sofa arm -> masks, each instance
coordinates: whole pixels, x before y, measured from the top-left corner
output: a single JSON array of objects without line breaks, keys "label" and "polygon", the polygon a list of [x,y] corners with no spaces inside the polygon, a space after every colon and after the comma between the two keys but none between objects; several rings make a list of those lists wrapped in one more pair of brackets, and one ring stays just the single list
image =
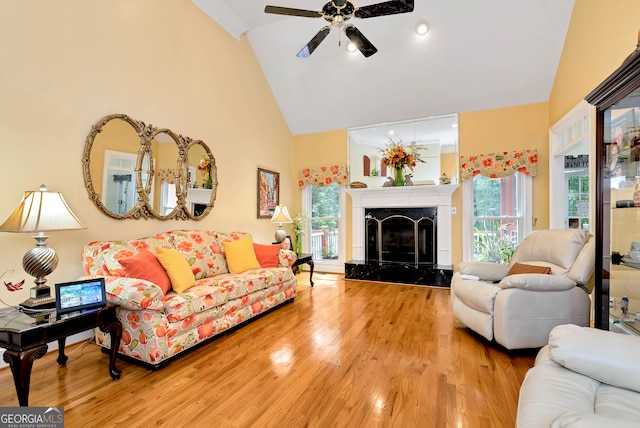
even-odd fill
[{"label": "sofa arm", "polygon": [[556,326],[549,334],[549,345],[551,357],[557,363],[571,370],[610,385],[635,391],[640,392],[640,366],[637,362],[637,357],[640,353],[640,338],[634,336],[586,327],[581,327],[571,324]]},{"label": "sofa arm", "polygon": [[461,274],[477,276],[479,280],[488,281],[500,281],[506,276],[509,270],[509,266],[500,264],[487,262],[463,262],[458,264],[458,269]]},{"label": "sofa arm", "polygon": [[[140,310],[144,309],[157,310],[164,308],[164,294],[161,288],[152,282],[136,278],[113,276],[105,276],[105,284],[108,302],[119,305],[122,308],[130,310]],[[92,277],[84,277],[80,279],[87,279]]]},{"label": "sofa arm", "polygon": [[291,267],[294,263],[296,260],[296,254],[294,251],[281,249],[278,254],[279,263],[279,267]]},{"label": "sofa arm", "polygon": [[534,291],[562,291],[570,289],[576,286],[576,282],[567,277],[545,274],[514,274],[506,277],[500,281],[499,286],[503,289],[512,288],[516,288]]}]

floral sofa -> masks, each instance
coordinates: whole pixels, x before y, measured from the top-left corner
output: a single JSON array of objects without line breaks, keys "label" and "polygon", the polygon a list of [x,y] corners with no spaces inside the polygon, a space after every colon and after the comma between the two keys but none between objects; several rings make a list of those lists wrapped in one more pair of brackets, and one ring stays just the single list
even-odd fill
[{"label": "floral sofa", "polygon": [[[177,355],[269,310],[295,298],[297,282],[291,266],[295,261],[295,253],[281,248],[269,249],[274,260],[270,263],[263,263],[264,255],[260,260],[260,265],[238,273],[230,273],[228,261],[231,245],[251,240],[250,234],[244,232],[226,233],[193,230],[189,231],[172,231],[148,237],[126,241],[98,241],[87,244],[82,252],[85,277],[104,276],[108,301],[119,305],[118,314],[123,330],[119,353],[144,363],[152,368],[158,368]],[[175,288],[168,289],[159,278],[156,283],[143,278],[152,269],[137,262],[137,257],[152,254],[160,260],[166,250],[183,255],[192,276],[193,285],[177,291],[170,270],[166,271]],[[96,342],[107,349],[110,345],[109,335],[96,328]],[[143,273],[129,274],[132,265]],[[259,258],[258,243],[254,245]],[[249,249],[245,254],[254,253]]]}]

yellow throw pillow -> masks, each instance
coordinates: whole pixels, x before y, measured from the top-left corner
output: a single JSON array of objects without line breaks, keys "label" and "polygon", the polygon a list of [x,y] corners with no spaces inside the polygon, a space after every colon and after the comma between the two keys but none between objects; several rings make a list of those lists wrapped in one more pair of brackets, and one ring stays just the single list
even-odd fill
[{"label": "yellow throw pillow", "polygon": [[224,248],[228,266],[230,273],[240,273],[250,269],[256,269],[261,267],[254,250],[252,238],[250,236],[236,241],[223,241],[222,244]]},{"label": "yellow throw pillow", "polygon": [[179,294],[185,291],[194,285],[195,285],[195,278],[187,260],[182,253],[174,249],[169,249],[158,246],[156,249],[156,256],[167,273],[171,281],[171,284],[174,291]]}]

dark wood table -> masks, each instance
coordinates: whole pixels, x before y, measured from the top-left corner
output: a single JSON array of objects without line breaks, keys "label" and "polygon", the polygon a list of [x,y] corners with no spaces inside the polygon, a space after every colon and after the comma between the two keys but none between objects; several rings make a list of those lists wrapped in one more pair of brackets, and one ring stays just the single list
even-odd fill
[{"label": "dark wood table", "polygon": [[310,268],[310,274],[309,281],[312,288],[314,284],[312,280],[312,277],[314,269],[314,262],[311,254],[299,253],[301,254],[296,254],[296,261],[292,264],[292,269],[295,275],[298,266],[302,264],[308,264]]},{"label": "dark wood table", "polygon": [[98,327],[105,333],[110,333],[111,343],[109,362],[109,373],[114,381],[120,378],[121,372],[115,365],[122,332],[122,326],[116,315],[116,305],[108,305],[108,307],[60,317],[56,315],[55,311],[33,314],[26,313],[16,307],[9,307],[0,309],[0,347],[6,349],[3,356],[4,361],[10,365],[20,406],[28,406],[28,399],[31,373],[34,360],[45,355],[48,349],[47,343],[58,340],[59,352],[57,361],[60,366],[65,366],[68,358],[64,352],[66,338],[74,334]]}]

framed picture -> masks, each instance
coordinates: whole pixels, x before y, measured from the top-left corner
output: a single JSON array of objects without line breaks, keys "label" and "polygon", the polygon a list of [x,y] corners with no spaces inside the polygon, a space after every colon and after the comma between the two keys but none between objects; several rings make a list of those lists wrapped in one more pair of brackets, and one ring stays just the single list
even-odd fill
[{"label": "framed picture", "polygon": [[257,212],[257,218],[272,218],[275,208],[279,203],[279,173],[259,168],[258,167],[257,180],[257,187],[258,191],[257,198],[258,207]]}]

